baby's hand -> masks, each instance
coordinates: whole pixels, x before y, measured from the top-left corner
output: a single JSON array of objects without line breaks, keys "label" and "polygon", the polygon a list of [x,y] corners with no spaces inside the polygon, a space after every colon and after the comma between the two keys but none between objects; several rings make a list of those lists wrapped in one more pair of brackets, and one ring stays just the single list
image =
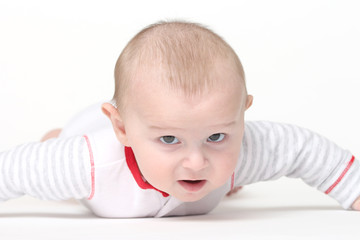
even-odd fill
[{"label": "baby's hand", "polygon": [[360,197],[358,197],[354,202],[352,206],[352,209],[359,211],[360,211]]},{"label": "baby's hand", "polygon": [[59,129],[54,129],[48,132],[44,135],[40,141],[41,142],[43,142],[49,139],[54,138],[59,136],[62,130],[63,129],[57,128]]}]

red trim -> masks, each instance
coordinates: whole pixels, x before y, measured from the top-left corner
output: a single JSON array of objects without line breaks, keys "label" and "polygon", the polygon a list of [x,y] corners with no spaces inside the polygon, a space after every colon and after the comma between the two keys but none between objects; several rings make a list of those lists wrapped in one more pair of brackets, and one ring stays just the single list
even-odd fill
[{"label": "red trim", "polygon": [[231,187],[230,191],[232,191],[234,188],[234,176],[235,178],[234,174],[236,173],[233,173],[231,177]]},{"label": "red trim", "polygon": [[84,135],[84,137],[86,141],[88,148],[90,157],[91,169],[91,192],[88,198],[88,200],[91,200],[93,198],[95,191],[95,173],[94,158],[93,153],[88,136],[86,135]]},{"label": "red trim", "polygon": [[355,159],[355,158],[353,155],[347,166],[339,177],[335,182],[335,183],[328,188],[325,192],[325,194],[329,194],[336,186],[342,179],[345,175],[352,165]]},{"label": "red trim", "polygon": [[125,147],[125,150],[126,162],[136,182],[141,189],[153,189],[161,193],[164,197],[168,197],[170,195],[158,189],[157,189],[147,182],[144,181],[141,173],[139,169],[136,161],[135,156],[131,148],[129,147]]}]

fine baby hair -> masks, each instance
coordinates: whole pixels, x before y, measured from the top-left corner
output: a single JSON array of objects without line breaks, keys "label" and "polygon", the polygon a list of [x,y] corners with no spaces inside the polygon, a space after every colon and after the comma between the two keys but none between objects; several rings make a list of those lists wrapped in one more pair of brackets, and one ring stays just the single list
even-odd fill
[{"label": "fine baby hair", "polygon": [[[159,76],[156,80],[160,81],[171,89],[180,90],[189,96],[200,93],[207,88],[214,87],[214,81],[221,81],[226,79],[215,79],[210,76],[220,61],[229,64],[229,71],[232,71],[240,77],[235,80],[240,81],[245,92],[246,92],[244,69],[237,55],[231,47],[219,36],[212,31],[202,25],[188,22],[174,21],[171,22],[160,22],[149,26],[145,28],[133,37],[122,52],[117,61],[115,69],[115,90],[114,97],[120,110],[125,104],[123,101],[135,76],[138,71],[149,71],[154,68],[159,70]],[[225,81],[221,84],[227,84]]]}]

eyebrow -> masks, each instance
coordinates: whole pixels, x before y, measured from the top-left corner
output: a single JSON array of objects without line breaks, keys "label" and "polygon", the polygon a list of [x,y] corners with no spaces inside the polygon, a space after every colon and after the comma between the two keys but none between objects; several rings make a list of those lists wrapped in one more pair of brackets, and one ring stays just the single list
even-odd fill
[{"label": "eyebrow", "polygon": [[150,125],[149,127],[150,129],[163,130],[184,130],[183,128],[171,127],[163,127],[154,125]]},{"label": "eyebrow", "polygon": [[[148,127],[152,129],[163,130],[184,130],[183,128],[166,126],[165,127],[153,125],[151,125]],[[216,124],[208,127],[229,127],[236,124],[237,121],[229,121],[231,122],[220,124]]]}]

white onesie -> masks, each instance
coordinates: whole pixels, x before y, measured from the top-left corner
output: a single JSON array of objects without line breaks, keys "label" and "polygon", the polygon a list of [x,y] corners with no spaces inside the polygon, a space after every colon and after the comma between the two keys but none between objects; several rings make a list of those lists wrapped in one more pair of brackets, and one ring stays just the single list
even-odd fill
[{"label": "white onesie", "polygon": [[308,130],[291,125],[267,122],[246,122],[244,137],[238,162],[234,173],[225,184],[200,200],[195,202],[183,202],[156,189],[142,179],[134,157],[131,148],[124,148],[116,138],[109,120],[101,112],[101,104],[97,104],[82,112],[71,121],[64,129],[60,137],[41,143],[33,143],[21,145],[8,151],[0,153],[0,200],[6,200],[27,194],[41,199],[60,200],[71,198],[81,199],[83,203],[97,215],[103,217],[157,217],[183,215],[204,214],[214,209],[221,200],[231,188],[256,182],[275,179],[284,176],[301,178],[308,184],[336,199],[345,209],[350,208],[355,199],[360,195],[360,163],[349,152],[340,148],[328,140]]}]

